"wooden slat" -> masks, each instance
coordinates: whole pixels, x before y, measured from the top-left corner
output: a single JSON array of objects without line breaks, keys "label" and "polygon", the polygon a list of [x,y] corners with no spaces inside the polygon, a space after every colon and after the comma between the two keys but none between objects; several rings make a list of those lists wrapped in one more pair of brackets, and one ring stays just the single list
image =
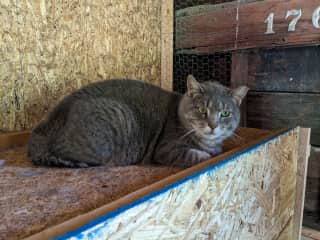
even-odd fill
[{"label": "wooden slat", "polygon": [[310,129],[304,128],[299,128],[299,141],[298,156],[297,169],[296,188],[295,209],[294,216],[294,220],[293,239],[300,239],[301,233],[303,214],[305,194],[306,184],[307,172],[308,160],[310,152]]},{"label": "wooden slat", "polygon": [[320,240],[320,231],[319,231],[312,229],[303,227],[302,230],[302,235],[306,237],[308,237],[315,240]]},{"label": "wooden slat", "polygon": [[18,146],[25,145],[27,142],[31,133],[30,131],[22,131],[18,132],[13,132],[2,134],[0,134],[0,149],[3,149],[15,146]]},{"label": "wooden slat", "polygon": [[[240,86],[242,85],[246,85],[247,87],[248,73],[248,52],[246,51],[238,51],[232,53],[232,57],[231,78],[231,88],[235,88]],[[241,108],[241,120],[240,125],[244,127],[246,126],[247,107],[246,98],[242,101]]]},{"label": "wooden slat", "polygon": [[[305,211],[305,218],[304,225],[312,227],[317,224],[320,231],[320,223],[316,224],[316,219],[320,214],[320,197],[319,199],[320,193],[320,172],[316,173],[319,175],[316,177],[310,177],[308,171],[307,186],[306,192]],[[315,164],[309,160],[309,164],[314,166]],[[311,166],[309,169],[310,170]]]},{"label": "wooden slat", "polygon": [[320,46],[312,46],[308,47],[292,48],[270,49],[262,49],[253,51],[249,51],[248,58],[249,71],[248,76],[248,85],[251,90],[264,91],[300,92],[320,93],[320,70],[319,66],[320,58]]},{"label": "wooden slat", "polygon": [[299,125],[312,128],[311,135],[311,144],[320,145],[320,114],[319,110],[320,94],[287,93],[252,92],[249,92],[247,99],[247,126],[265,129],[275,129],[281,127],[287,127]]},{"label": "wooden slat", "polygon": [[[317,146],[312,146],[311,148],[311,152],[309,161],[308,176],[308,177],[315,178],[320,178],[320,146],[316,147]],[[319,195],[320,193],[320,188],[319,190]],[[320,207],[320,203],[319,201],[319,205]],[[320,182],[320,179],[319,180]]]},{"label": "wooden slat", "polygon": [[[205,8],[201,7],[197,11],[195,6],[188,11],[184,9],[184,14],[177,14],[176,25],[176,49],[190,49],[190,52],[197,53],[211,53],[221,51],[255,48],[285,46],[294,45],[319,44],[319,39],[320,29],[314,27],[311,20],[314,11],[320,4],[318,0],[310,0],[306,1],[296,0],[267,0],[251,2],[235,1],[231,3],[222,4]],[[285,18],[287,11],[293,9],[302,9],[302,15],[296,26],[295,32],[288,32],[288,25],[294,17]],[[266,30],[266,23],[264,22],[270,13],[274,13],[274,34],[265,34]]]},{"label": "wooden slat", "polygon": [[311,146],[311,150],[310,157],[308,163],[308,169],[305,200],[303,225],[320,230],[320,223],[317,219],[319,218],[320,214],[320,147]]},{"label": "wooden slat", "polygon": [[[192,16],[180,17],[176,18],[176,36],[175,49],[182,49],[186,48],[214,46],[217,49],[234,49],[234,39],[236,32],[236,23],[234,20],[237,11],[235,7],[230,8],[222,9],[221,8],[213,9],[209,12]],[[223,22],[226,17],[231,18]],[[204,48],[203,52],[207,52]]]},{"label": "wooden slat", "polygon": [[173,16],[174,16],[173,0],[162,0],[161,3],[161,87],[167,90],[171,91],[173,88],[173,25],[174,21]]}]

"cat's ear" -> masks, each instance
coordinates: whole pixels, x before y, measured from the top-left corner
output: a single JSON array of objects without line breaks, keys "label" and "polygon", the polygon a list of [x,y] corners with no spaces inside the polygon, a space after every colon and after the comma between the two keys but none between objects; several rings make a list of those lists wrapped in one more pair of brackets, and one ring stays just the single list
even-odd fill
[{"label": "cat's ear", "polygon": [[249,90],[249,88],[245,86],[241,86],[237,88],[232,90],[232,95],[235,102],[239,107],[242,101],[245,97],[247,93]]},{"label": "cat's ear", "polygon": [[195,79],[193,75],[189,74],[191,75],[188,75],[187,80],[187,93],[189,97],[193,97],[194,95],[203,93],[203,89],[200,83]]}]

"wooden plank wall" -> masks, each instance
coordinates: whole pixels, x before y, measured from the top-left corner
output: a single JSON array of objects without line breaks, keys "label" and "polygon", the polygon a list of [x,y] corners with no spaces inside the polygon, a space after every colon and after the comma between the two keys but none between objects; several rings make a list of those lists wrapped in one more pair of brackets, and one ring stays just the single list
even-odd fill
[{"label": "wooden plank wall", "polygon": [[301,125],[307,127],[312,127],[311,143],[318,145],[320,142],[320,112],[318,111],[320,95],[316,94],[298,93],[291,93],[257,92],[253,91],[249,93],[247,100],[247,126],[252,126],[260,128],[271,129],[282,127],[292,127],[297,125]]},{"label": "wooden plank wall", "polygon": [[247,83],[251,91],[247,99],[248,110],[247,113],[247,125],[263,128],[273,128],[300,125],[312,128],[311,144],[320,145],[320,114],[319,110],[320,98],[320,70],[318,66],[320,59],[320,46],[309,47],[278,49],[263,49],[250,51],[247,55],[248,69]]},{"label": "wooden plank wall", "polygon": [[[319,20],[318,16],[320,12],[318,0],[310,0],[306,1],[296,0],[289,0],[285,1],[279,0],[242,0],[215,5],[199,6],[178,11],[176,23],[177,28],[176,35],[176,49],[189,49],[190,52],[197,53],[204,53],[231,50],[235,50],[262,47],[271,47],[306,44],[317,44],[319,41]],[[296,18],[299,18],[296,25],[289,28],[290,23]],[[267,20],[269,15],[269,22]]]}]

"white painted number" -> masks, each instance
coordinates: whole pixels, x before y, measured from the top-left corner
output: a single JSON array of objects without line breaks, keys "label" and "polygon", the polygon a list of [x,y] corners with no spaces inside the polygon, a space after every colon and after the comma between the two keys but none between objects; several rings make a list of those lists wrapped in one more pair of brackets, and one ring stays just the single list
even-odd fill
[{"label": "white painted number", "polygon": [[288,10],[286,15],[285,19],[287,19],[291,16],[296,16],[290,23],[288,27],[288,31],[291,32],[295,31],[296,29],[296,25],[298,21],[301,17],[302,15],[302,11],[301,9],[297,10],[298,9],[291,9],[293,10]]},{"label": "white painted number", "polygon": [[317,8],[316,8],[313,14],[312,19],[313,26],[318,29],[320,29],[320,21],[319,23],[320,15],[320,6]]},{"label": "white painted number", "polygon": [[273,25],[274,13],[270,13],[269,15],[264,22],[267,23],[267,32],[266,30],[265,34],[274,34],[275,32],[273,30]]},{"label": "white painted number", "polygon": [[[302,9],[290,9],[292,10],[288,10],[286,14],[285,19],[287,19],[291,16],[295,16],[291,21],[289,24],[288,28],[288,32],[292,32],[296,31],[296,27],[297,23],[301,17],[303,12],[302,13]],[[275,33],[273,29],[274,22],[274,18],[275,14],[274,13],[270,13],[264,22],[267,23],[267,29],[265,33],[266,34],[273,34]],[[312,22],[314,27],[318,29],[320,29],[320,6],[314,10],[312,17]]]}]

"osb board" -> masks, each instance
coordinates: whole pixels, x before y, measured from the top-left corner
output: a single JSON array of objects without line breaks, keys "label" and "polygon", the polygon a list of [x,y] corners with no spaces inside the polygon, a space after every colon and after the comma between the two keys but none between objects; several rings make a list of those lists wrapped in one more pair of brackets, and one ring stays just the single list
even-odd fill
[{"label": "osb board", "polygon": [[0,110],[1,114],[0,123],[0,131],[8,131],[25,129],[33,127],[55,103],[65,95],[78,88],[90,82],[108,78],[133,78],[140,79],[160,85],[160,25],[161,21],[160,10],[160,2],[156,0],[149,1],[145,0],[111,0],[83,1],[77,0],[63,1],[59,0],[19,1],[4,0],[0,2]]},{"label": "osb board", "polygon": [[[109,213],[97,219],[93,219],[89,225],[80,227],[81,229],[69,232],[55,239],[128,239],[132,240],[139,239],[149,240],[154,239],[249,239],[293,239],[293,219],[295,199],[299,130],[296,129],[261,143],[250,149],[225,159],[223,164],[210,165],[204,169],[165,187],[157,193],[152,194],[140,201],[126,205],[114,212]],[[283,231],[289,231],[287,238],[283,238]]]},{"label": "osb board", "polygon": [[[0,197],[0,212],[2,223],[0,226],[0,239],[19,239],[41,231],[49,227],[81,214],[88,212],[143,187],[155,182],[180,170],[177,168],[173,168],[149,166],[134,166],[119,168],[108,169],[101,167],[86,169],[66,169],[39,167],[34,167],[26,155],[26,150],[24,146],[20,146],[0,151]],[[224,146],[224,150],[227,151],[243,145],[253,140],[264,136],[269,133],[268,131],[253,129],[238,129],[237,134],[239,137],[227,140]],[[0,135],[0,143],[4,141],[6,135],[8,139],[17,138],[18,134],[4,135]],[[26,131],[21,134],[23,141],[12,140],[11,145],[16,141],[20,144],[26,141]]]}]

